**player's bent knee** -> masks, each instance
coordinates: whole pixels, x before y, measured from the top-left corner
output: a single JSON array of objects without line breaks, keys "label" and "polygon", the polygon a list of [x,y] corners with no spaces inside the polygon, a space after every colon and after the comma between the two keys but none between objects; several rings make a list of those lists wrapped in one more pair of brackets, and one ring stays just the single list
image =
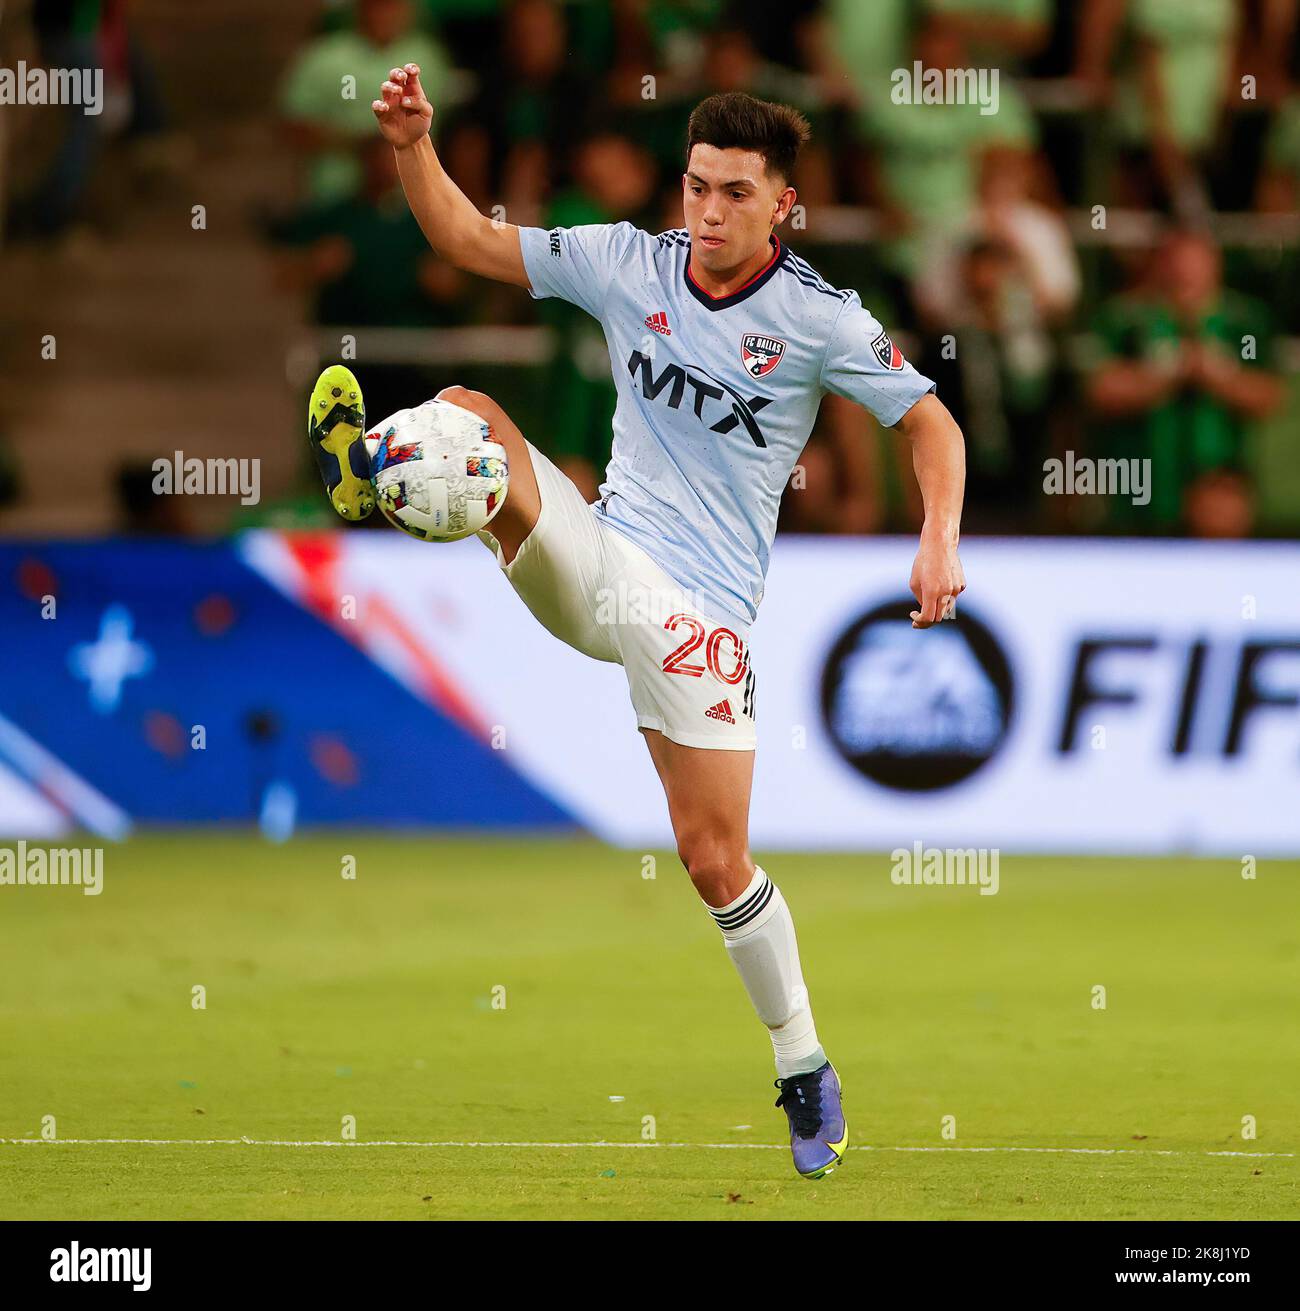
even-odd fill
[{"label": "player's bent knee", "polygon": [[489,424],[496,439],[506,446],[508,455],[514,463],[512,476],[518,472],[519,461],[528,462],[527,447],[522,435],[501,406],[489,395],[456,384],[442,389],[435,398],[474,413]]},{"label": "player's bent knee", "polygon": [[456,384],[442,389],[435,398],[475,414],[488,423],[495,438],[505,446],[510,457],[517,462],[522,458],[526,459],[526,447],[522,435],[501,406],[489,395]]},{"label": "player's bent knee", "polygon": [[435,399],[449,403],[477,414],[484,418],[491,418],[491,412],[500,412],[500,406],[485,393],[474,391],[459,385],[451,385],[439,391]]},{"label": "player's bent knee", "polygon": [[490,425],[493,437],[505,447],[510,469],[510,491],[487,530],[500,548],[507,564],[513,561],[524,540],[530,535],[540,516],[540,495],[527,444],[522,434],[500,405],[490,395],[458,385],[451,385],[437,392],[436,399],[474,413]]},{"label": "player's bent knee", "polygon": [[720,841],[713,837],[698,838],[690,837],[678,841],[678,855],[700,897],[709,905],[715,907],[726,905],[742,894],[753,877],[753,868],[746,850],[741,846]]}]

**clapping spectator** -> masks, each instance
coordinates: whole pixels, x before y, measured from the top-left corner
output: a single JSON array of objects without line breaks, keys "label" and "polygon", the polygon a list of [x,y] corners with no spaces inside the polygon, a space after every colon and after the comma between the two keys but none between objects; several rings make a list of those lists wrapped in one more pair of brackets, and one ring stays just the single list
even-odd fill
[{"label": "clapping spectator", "polygon": [[1270,316],[1263,305],[1223,289],[1220,253],[1210,239],[1196,231],[1171,231],[1158,251],[1149,283],[1104,305],[1096,325],[1103,358],[1088,382],[1088,394],[1095,414],[1104,421],[1097,447],[1102,457],[1148,459],[1151,471],[1151,498],[1149,507],[1126,509],[1123,501],[1115,501],[1113,516],[1164,531],[1176,529],[1195,505],[1206,477],[1248,472],[1248,438],[1252,424],[1269,416],[1283,400],[1283,382],[1274,370]]},{"label": "clapping spectator", "polygon": [[917,300],[926,321],[937,326],[956,313],[964,287],[958,272],[963,253],[973,240],[983,238],[999,243],[1011,253],[1043,327],[1056,327],[1068,321],[1077,304],[1082,289],[1078,259],[1065,219],[1058,209],[1040,199],[1044,169],[1041,156],[1022,151],[994,148],[983,155],[976,208],[960,235],[939,242],[925,261],[917,283]]}]

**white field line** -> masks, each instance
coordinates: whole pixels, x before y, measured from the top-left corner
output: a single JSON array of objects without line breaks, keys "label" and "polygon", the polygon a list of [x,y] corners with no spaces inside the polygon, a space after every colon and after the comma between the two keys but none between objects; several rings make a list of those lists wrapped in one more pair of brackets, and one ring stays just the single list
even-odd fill
[{"label": "white field line", "polygon": [[[0,1144],[21,1146],[94,1145],[173,1146],[250,1146],[303,1148],[338,1148],[353,1149],[386,1147],[428,1149],[611,1149],[638,1148],[714,1150],[790,1150],[786,1144],[748,1143],[705,1143],[638,1141],[587,1141],[559,1142],[515,1141],[480,1142],[476,1141],[407,1141],[261,1140],[244,1137],[223,1139],[81,1138],[0,1138]],[[1030,1153],[1053,1154],[1263,1158],[1295,1158],[1295,1152],[1237,1151],[1187,1151],[1172,1149],[1138,1149],[1024,1146],[900,1146],[850,1145],[848,1151],[869,1152],[976,1153]]]}]

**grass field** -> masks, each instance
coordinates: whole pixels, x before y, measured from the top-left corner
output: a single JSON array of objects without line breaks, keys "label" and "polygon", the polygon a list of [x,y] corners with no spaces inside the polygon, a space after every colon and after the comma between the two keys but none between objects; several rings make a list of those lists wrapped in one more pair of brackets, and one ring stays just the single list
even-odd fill
[{"label": "grass field", "polygon": [[[1000,893],[892,886],[885,856],[774,856],[763,861],[793,907],[820,1033],[844,1080],[855,1149],[835,1175],[811,1185],[793,1175],[774,1098],[769,1045],[714,930],[672,857],[660,853],[657,879],[642,878],[642,856],[580,841],[477,842],[367,836],[310,837],[276,849],[242,835],[140,837],[106,852],[103,895],[67,888],[0,887],[0,1139],[40,1139],[43,1116],[55,1116],[59,1142],[0,1143],[0,1218],[1278,1218],[1300,1214],[1300,1025],[1300,867],[1264,861],[1251,882],[1236,862],[1002,858]],[[356,1117],[356,1144],[339,1144],[346,1115]],[[343,854],[356,857],[356,880],[341,878]],[[1242,1139],[1243,1115],[1256,1117],[1258,1138]],[[941,1137],[942,1117],[955,1116],[956,1138]],[[1106,987],[1106,1009],[1093,1009],[1093,986]],[[192,1007],[193,986],[206,988],[206,1010]]]}]

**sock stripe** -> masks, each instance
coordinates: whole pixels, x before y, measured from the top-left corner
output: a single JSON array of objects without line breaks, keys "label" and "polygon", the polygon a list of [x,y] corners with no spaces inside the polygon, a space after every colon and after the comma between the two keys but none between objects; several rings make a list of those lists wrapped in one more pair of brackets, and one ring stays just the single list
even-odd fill
[{"label": "sock stripe", "polygon": [[717,920],[726,920],[742,913],[759,897],[770,883],[770,879],[764,874],[761,883],[750,892],[744,894],[742,900],[727,907],[719,908],[707,907],[711,915]]},{"label": "sock stripe", "polygon": [[719,921],[720,928],[734,930],[744,926],[756,918],[764,911],[775,894],[775,886],[769,882],[766,886],[761,902],[740,920],[726,923]]},{"label": "sock stripe", "polygon": [[721,929],[727,930],[736,929],[748,923],[764,910],[774,895],[775,888],[770,879],[765,876],[762,885],[739,906],[732,910],[724,913],[710,908],[710,912]]}]

